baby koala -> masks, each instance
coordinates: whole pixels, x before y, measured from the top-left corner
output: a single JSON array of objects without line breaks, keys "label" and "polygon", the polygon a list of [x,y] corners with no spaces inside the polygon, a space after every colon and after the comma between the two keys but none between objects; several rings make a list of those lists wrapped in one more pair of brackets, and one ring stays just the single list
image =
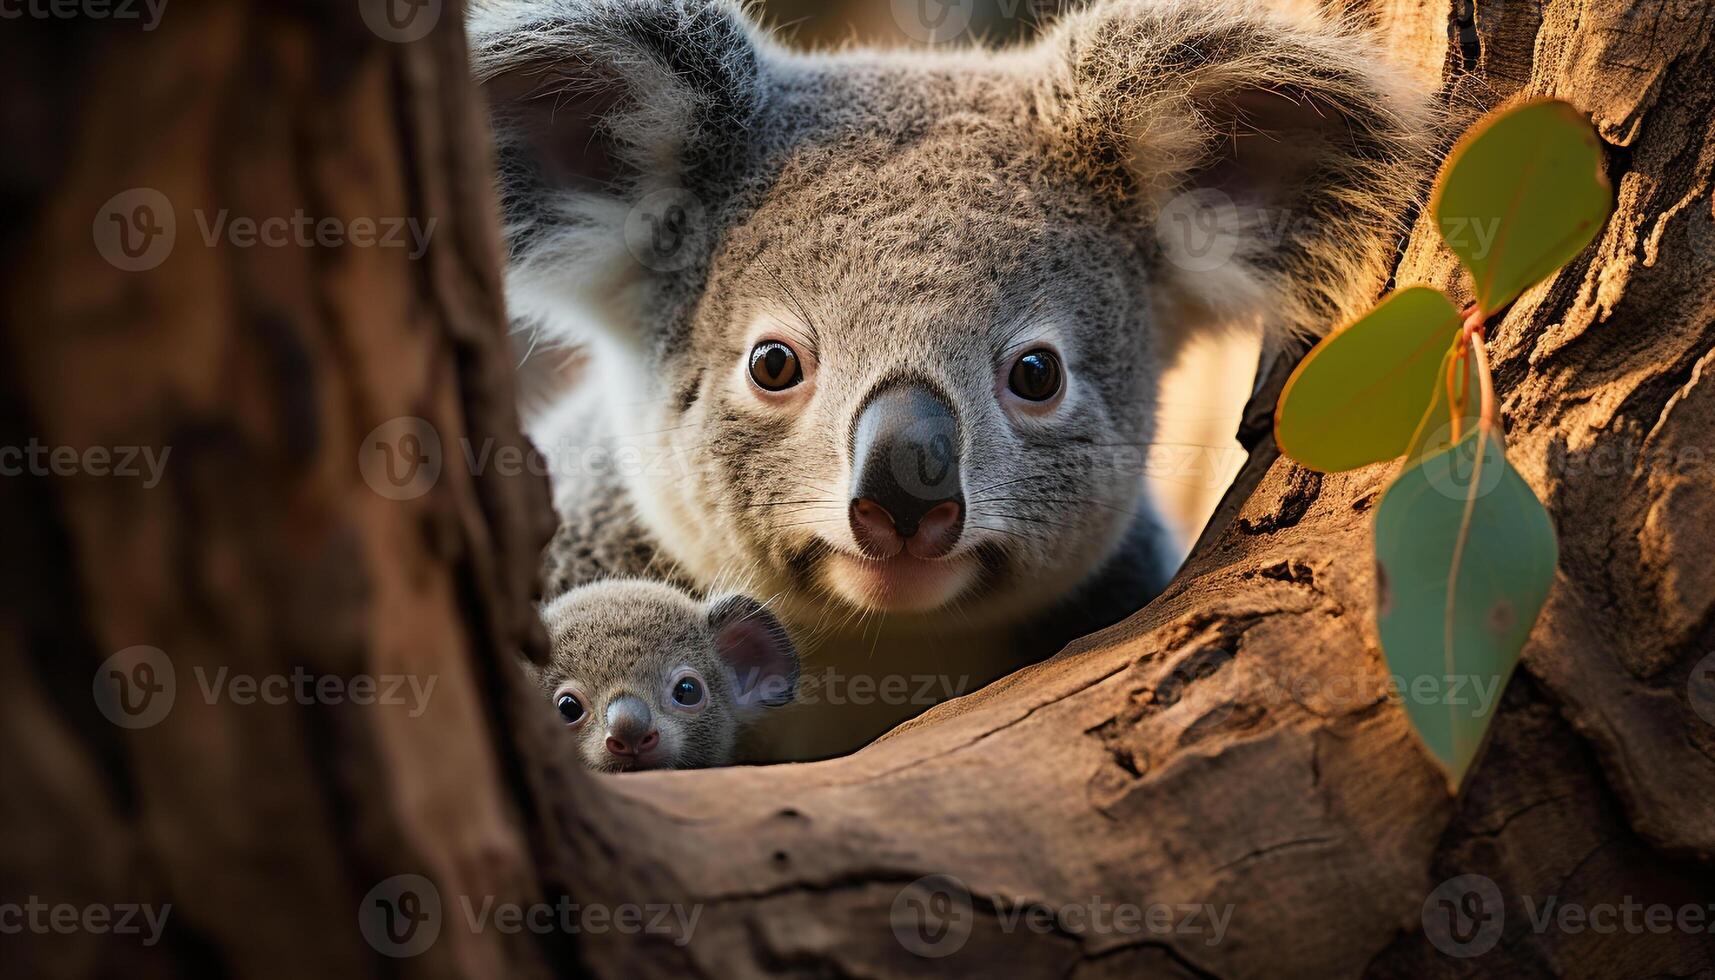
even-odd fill
[{"label": "baby koala", "polygon": [[605,771],[701,768],[734,764],[741,730],[768,709],[792,702],[800,669],[797,651],[779,621],[752,598],[729,594],[701,603],[673,586],[636,579],[615,579],[582,586],[555,599],[541,611],[553,645],[550,664],[530,670],[577,743],[579,759],[592,770]]}]

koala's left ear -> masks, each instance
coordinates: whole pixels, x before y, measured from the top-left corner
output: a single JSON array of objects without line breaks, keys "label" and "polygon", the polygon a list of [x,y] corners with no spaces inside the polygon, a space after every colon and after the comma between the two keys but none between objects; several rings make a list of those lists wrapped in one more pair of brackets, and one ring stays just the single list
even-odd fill
[{"label": "koala's left ear", "polygon": [[1373,299],[1388,272],[1411,202],[1421,194],[1429,115],[1401,75],[1388,68],[1381,45],[1348,24],[1281,0],[1107,0],[1069,14],[1045,42],[1059,47],[1059,68],[1048,93],[1062,134],[1090,167],[1127,170],[1123,193],[1135,194],[1160,259],[1157,309],[1169,330],[1262,317],[1273,338],[1323,334]]},{"label": "koala's left ear", "polygon": [[735,699],[740,709],[755,710],[788,704],[795,698],[800,666],[799,655],[782,624],[759,603],[747,596],[731,595],[711,600],[707,620],[715,633],[718,653],[728,668],[734,684]]},{"label": "koala's left ear", "polygon": [[472,68],[488,103],[497,150],[496,164],[510,254],[506,297],[514,315],[544,329],[550,339],[580,344],[607,341],[647,351],[655,325],[628,299],[652,278],[690,275],[711,252],[720,198],[736,181],[730,172],[763,100],[761,59],[768,42],[737,0],[485,0],[472,6],[468,23]]}]

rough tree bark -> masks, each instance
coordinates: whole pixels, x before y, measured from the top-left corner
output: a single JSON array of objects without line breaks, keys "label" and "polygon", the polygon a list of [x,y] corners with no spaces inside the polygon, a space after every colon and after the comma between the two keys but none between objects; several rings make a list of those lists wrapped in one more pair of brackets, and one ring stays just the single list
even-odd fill
[{"label": "rough tree bark", "polygon": [[[479,448],[519,447],[496,258],[495,209],[457,22],[398,45],[368,30],[357,3],[282,1],[168,6],[154,31],[124,20],[8,20],[0,31],[5,263],[2,445],[168,451],[158,486],[79,464],[76,474],[1,476],[0,695],[8,756],[0,791],[0,873],[7,902],[171,904],[162,941],[53,931],[4,936],[9,974],[365,976],[382,967],[354,917],[366,890],[395,873],[422,873],[453,891],[517,899],[536,893],[532,851],[517,804],[523,768],[490,705],[503,697],[515,650],[531,636],[535,557],[549,529],[543,483],[447,465],[430,493],[394,501],[375,492],[360,475],[366,433],[395,419],[425,419],[456,461],[460,438]],[[261,678],[407,675],[436,685],[425,705],[262,704],[225,685],[220,670]],[[176,696],[162,721],[133,731],[110,723],[91,696],[105,658],[141,644],[161,650],[174,670]],[[533,939],[493,931],[445,936],[398,972],[433,976],[545,972]],[[302,214],[357,238],[387,234],[360,221],[437,220],[421,257],[408,247],[269,247],[237,224]],[[148,228],[176,227],[154,269],[130,272],[104,231],[149,204]]]},{"label": "rough tree bark", "polygon": [[[594,779],[575,770],[513,682],[506,658],[534,641],[527,600],[543,505],[539,481],[454,465],[457,438],[516,445],[485,184],[455,29],[405,47],[375,41],[344,5],[237,4],[185,12],[147,39],[95,29],[0,38],[8,88],[5,242],[5,444],[174,446],[171,467],[155,491],[85,476],[0,481],[6,536],[0,690],[9,746],[0,816],[3,893],[72,902],[171,901],[173,918],[158,947],[80,935],[11,937],[31,972],[446,973],[883,976],[909,973],[1210,976],[1709,975],[1715,968],[1709,933],[1534,926],[1543,905],[1706,907],[1715,847],[1715,568],[1708,560],[1715,450],[1715,205],[1715,10],[1692,0],[1373,0],[1407,58],[1438,80],[1448,105],[1474,111],[1519,92],[1559,95],[1591,113],[1605,142],[1619,210],[1594,247],[1491,329],[1513,459],[1554,513],[1563,545],[1559,579],[1496,718],[1487,752],[1454,799],[1391,700],[1370,614],[1369,518],[1392,467],[1319,478],[1276,458],[1255,424],[1252,461],[1173,589],[1131,620],[972,696],[941,706],[852,757],[818,764]],[[191,207],[287,215],[308,201],[326,215],[438,215],[441,230],[416,264],[383,250],[248,250],[183,241]],[[210,705],[186,674],[225,665],[241,671],[432,674],[441,683],[420,719],[386,707]],[[459,903],[555,901],[670,904],[698,914],[692,937],[611,928],[533,937],[469,926]],[[89,219],[114,192],[159,187],[179,207],[181,244],[148,274],[117,272],[90,248]],[[367,488],[354,460],[372,427],[402,416],[426,418],[449,447],[442,478],[422,497],[388,501]],[[103,658],[138,643],[170,652],[180,697],[165,721],[137,732],[109,725],[88,695]],[[373,886],[401,872],[430,878],[443,909],[439,938],[418,955],[390,961],[361,935],[356,914]],[[1470,873],[1488,878],[1505,912],[1453,957],[1424,933],[1440,883]],[[1101,927],[1031,914],[1100,903],[1230,908],[1224,932]],[[1396,277],[1462,290],[1455,264],[1420,218]]]}]

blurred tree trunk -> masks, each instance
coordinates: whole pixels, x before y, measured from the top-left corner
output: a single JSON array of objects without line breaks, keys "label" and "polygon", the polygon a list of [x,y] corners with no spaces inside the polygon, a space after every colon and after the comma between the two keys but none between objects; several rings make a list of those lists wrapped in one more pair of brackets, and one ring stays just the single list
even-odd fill
[{"label": "blurred tree trunk", "polygon": [[[518,450],[488,168],[456,14],[433,2],[416,16],[442,22],[415,44],[382,37],[412,24],[371,4],[292,1],[169,5],[153,31],[124,20],[7,20],[0,32],[4,311],[2,446],[66,447],[80,461],[42,475],[0,476],[0,695],[8,756],[0,782],[0,891],[8,902],[170,906],[161,941],[79,932],[3,936],[8,975],[46,975],[493,976],[543,972],[533,937],[447,928],[423,955],[389,964],[358,928],[360,903],[385,916],[366,893],[396,874],[426,875],[447,895],[484,895],[512,902],[539,891],[519,799],[522,766],[502,711],[515,653],[533,631],[534,561],[549,528],[542,481],[471,475],[458,447]],[[287,704],[248,703],[243,677],[293,679],[295,671],[333,684],[373,676],[382,689]],[[401,432],[442,442],[440,477],[390,484],[378,441]],[[160,480],[119,473],[126,446],[154,452]],[[433,687],[425,699],[386,690],[393,676]],[[303,213],[313,224],[265,232],[260,223]],[[389,229],[416,218],[422,245]]]},{"label": "blurred tree trunk", "polygon": [[[827,763],[593,780],[565,763],[534,705],[520,702],[508,658],[536,644],[527,599],[546,512],[540,479],[465,464],[464,447],[518,447],[484,160],[452,11],[426,41],[398,46],[365,31],[353,3],[173,9],[157,33],[31,27],[0,34],[4,81],[4,445],[172,447],[158,487],[87,474],[0,479],[5,541],[0,666],[9,759],[0,784],[0,883],[7,900],[172,903],[158,945],[85,934],[6,936],[8,959],[30,974],[463,975],[676,975],[1689,976],[1715,972],[1710,934],[1655,926],[1633,907],[1708,908],[1715,830],[1715,571],[1707,556],[1715,509],[1715,295],[1715,55],[1705,2],[1368,0],[1367,7],[1457,113],[1474,113],[1518,92],[1559,95],[1591,113],[1606,144],[1619,210],[1594,248],[1520,302],[1492,333],[1513,458],[1556,516],[1562,573],[1464,792],[1453,799],[1391,700],[1370,614],[1369,517],[1392,467],[1321,478],[1274,458],[1257,412],[1249,466],[1174,588],[1131,620],[975,695],[941,706],[852,757]],[[196,208],[265,217],[304,208],[319,215],[439,218],[422,258],[387,249],[249,249],[201,240]],[[439,682],[417,717],[404,706],[244,705],[203,695],[202,675],[226,667],[241,673],[403,674]],[[177,245],[157,269],[126,273],[100,230],[115,193],[155,188],[177,213]],[[159,648],[178,677],[172,709],[143,729],[113,725],[112,670],[142,686],[140,645]],[[471,919],[507,903],[572,903],[579,928],[538,936]],[[1464,289],[1454,262],[1419,219],[1396,278]],[[581,913],[648,904],[631,928]],[[1614,930],[1560,917],[1612,904]],[[111,227],[156,228],[128,197]],[[386,463],[441,462],[426,484]]]}]

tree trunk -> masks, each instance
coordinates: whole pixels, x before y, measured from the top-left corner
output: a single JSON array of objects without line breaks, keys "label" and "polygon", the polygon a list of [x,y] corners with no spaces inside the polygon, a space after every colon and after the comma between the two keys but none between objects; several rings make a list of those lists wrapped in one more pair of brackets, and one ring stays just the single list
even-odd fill
[{"label": "tree trunk", "polygon": [[[4,937],[8,974],[362,977],[382,968],[357,923],[364,895],[393,874],[424,874],[446,892],[516,900],[537,893],[532,848],[518,804],[524,766],[501,713],[516,649],[538,631],[531,606],[536,555],[549,530],[542,481],[470,473],[455,447],[518,451],[486,150],[454,17],[416,44],[396,44],[368,30],[356,2],[171,4],[151,32],[121,21],[7,21],[0,34],[4,82],[4,447],[64,447],[78,462],[0,479],[4,607],[0,607],[0,724],[6,731],[0,870],[6,902],[170,906],[161,940],[42,927]],[[540,975],[545,964],[532,937],[446,929],[427,951],[394,967],[404,975]],[[375,442],[402,431],[441,441],[445,466],[398,487],[387,482]],[[347,243],[302,248],[298,230],[260,224],[304,213]],[[424,251],[387,243],[390,219],[436,220]],[[165,456],[157,481],[119,473],[126,446]],[[394,676],[434,688],[421,700],[385,696]],[[298,672],[341,693],[280,691]],[[270,704],[241,677],[277,680]],[[344,682],[363,676],[384,685],[374,693]]]},{"label": "tree trunk", "polygon": [[[1558,95],[1592,114],[1605,143],[1619,208],[1599,242],[1490,330],[1511,457],[1554,514],[1563,549],[1559,578],[1463,791],[1453,798],[1392,699],[1374,628],[1369,516],[1394,466],[1322,477],[1275,458],[1262,411],[1247,426],[1252,459],[1174,587],[1131,620],[976,694],[942,705],[853,756],[824,763],[595,779],[575,769],[508,663],[517,648],[540,650],[527,599],[547,509],[540,477],[465,459],[518,446],[490,201],[453,11],[424,42],[396,46],[365,31],[354,4],[232,4],[171,12],[157,33],[33,27],[0,35],[7,95],[5,182],[5,446],[172,448],[158,487],[77,472],[0,480],[6,540],[0,666],[8,744],[0,859],[5,895],[57,903],[171,903],[159,944],[80,932],[6,937],[25,973],[445,974],[752,975],[1043,974],[1140,976],[1710,975],[1715,840],[1715,572],[1706,549],[1715,516],[1715,297],[1714,11],[1701,0],[1433,0],[1372,0],[1369,7],[1457,113],[1474,113],[1518,92]],[[421,258],[384,248],[251,248],[203,238],[201,211],[439,219]],[[433,696],[414,704],[246,704],[204,687],[223,666],[236,674],[435,678]],[[157,269],[132,273],[102,259],[104,201],[135,187],[158,189],[177,214],[177,245]],[[1467,289],[1423,218],[1403,250],[1396,280]],[[104,718],[135,704],[141,665],[173,669],[177,698],[146,728]],[[376,443],[418,451],[435,438],[439,480],[391,483]],[[557,906],[539,934],[483,915],[533,901]]]}]

